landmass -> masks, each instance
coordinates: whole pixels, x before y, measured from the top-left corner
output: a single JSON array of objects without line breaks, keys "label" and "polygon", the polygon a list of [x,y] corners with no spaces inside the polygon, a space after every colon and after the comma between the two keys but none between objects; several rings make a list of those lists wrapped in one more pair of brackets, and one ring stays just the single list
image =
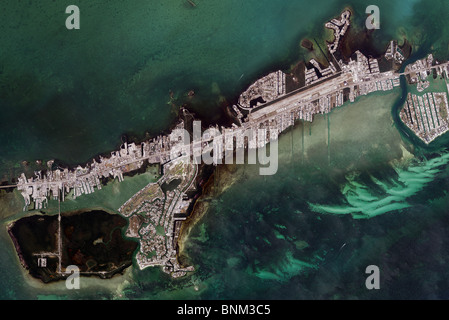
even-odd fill
[{"label": "landmass", "polygon": [[[327,43],[326,55],[326,66],[312,58],[308,63],[298,63],[289,74],[279,70],[259,79],[249,86],[230,109],[234,122],[231,126],[212,126],[212,134],[203,135],[200,140],[189,143],[180,140],[179,131],[186,130],[192,133],[192,119],[181,118],[172,132],[140,143],[125,143],[108,157],[101,157],[84,167],[79,166],[73,170],[60,169],[35,172],[35,177],[27,177],[23,173],[18,179],[17,188],[21,193],[25,202],[24,210],[39,210],[47,206],[49,199],[64,201],[66,197],[76,198],[100,190],[104,179],[115,179],[122,181],[124,175],[136,171],[147,165],[159,165],[161,176],[157,182],[148,184],[119,208],[118,212],[129,221],[126,235],[137,240],[140,245],[135,258],[140,269],[159,266],[173,277],[180,277],[193,270],[192,266],[182,266],[178,260],[179,246],[178,242],[183,223],[191,215],[205,178],[204,173],[212,166],[222,164],[227,152],[233,150],[233,141],[243,141],[246,149],[257,150],[263,148],[298,121],[312,122],[315,115],[328,113],[347,102],[353,102],[359,97],[378,91],[389,91],[401,86],[401,75],[406,78],[410,87],[415,85],[419,94],[409,94],[405,105],[401,112],[400,117],[406,126],[423,141],[428,144],[449,130],[449,112],[447,94],[447,82],[449,63],[438,61],[431,55],[408,66],[401,73],[401,69],[409,54],[403,51],[396,41],[391,41],[382,57],[374,57],[357,50],[348,55],[342,49],[345,37],[351,25],[351,10],[347,9],[338,17],[326,23],[325,27],[334,31],[334,41]],[[444,80],[444,90],[433,92],[423,92],[432,89],[428,78],[432,74],[435,82]],[[194,161],[193,157],[213,153],[213,164],[202,164]],[[248,131],[256,132],[264,128],[268,134],[263,137],[246,135]],[[315,50],[312,42],[308,40],[302,44],[309,50]]]},{"label": "landmass", "polygon": [[137,243],[131,240],[124,239],[121,234],[121,230],[126,224],[126,220],[117,215],[97,210],[90,211],[67,213],[63,215],[53,216],[38,214],[23,218],[10,224],[8,230],[10,236],[18,253],[22,266],[29,271],[32,276],[41,280],[46,283],[66,278],[70,274],[65,272],[68,266],[75,265],[79,268],[80,275],[87,276],[96,276],[107,279],[122,271],[131,265],[134,252],[137,247]]}]

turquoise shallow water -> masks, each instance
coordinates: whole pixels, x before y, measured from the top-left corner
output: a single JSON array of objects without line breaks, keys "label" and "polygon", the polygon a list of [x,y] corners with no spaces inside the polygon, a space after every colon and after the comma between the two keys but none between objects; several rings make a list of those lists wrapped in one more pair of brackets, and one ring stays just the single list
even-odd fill
[{"label": "turquoise shallow water", "polygon": [[[92,280],[88,289],[68,293],[61,283],[50,287],[28,286],[11,249],[0,250],[0,298],[44,298],[55,294],[70,298],[98,298],[115,296],[117,288],[124,288],[124,296],[130,298],[408,298],[447,298],[449,278],[445,266],[449,256],[447,241],[449,222],[447,218],[447,154],[430,156],[429,151],[413,148],[399,133],[391,117],[392,109],[403,93],[398,90],[390,95],[375,95],[333,112],[330,117],[330,144],[326,142],[327,119],[318,117],[313,125],[300,126],[283,136],[280,146],[281,164],[277,176],[262,178],[252,166],[241,168],[234,174],[237,182],[215,200],[205,216],[192,231],[185,253],[198,270],[192,277],[172,281],[157,269],[132,270],[129,275],[106,282]],[[282,1],[240,1],[196,0],[197,8],[193,9],[184,1],[74,1],[81,7],[81,31],[69,32],[64,27],[64,3],[45,0],[26,4],[14,1],[2,1],[0,7],[0,76],[0,173],[20,173],[20,161],[56,158],[71,164],[86,161],[97,153],[109,151],[119,144],[122,133],[143,137],[145,131],[155,134],[168,128],[175,119],[177,108],[169,105],[169,90],[173,91],[177,107],[186,101],[196,113],[213,121],[221,119],[221,109],[257,77],[277,68],[286,68],[305,53],[298,47],[302,36],[323,38],[323,22],[339,13],[349,2],[355,10],[355,29],[363,25],[365,8],[370,1]],[[390,39],[405,36],[412,41],[418,58],[430,50],[444,58],[449,58],[446,21],[449,3],[443,1],[378,1],[381,11],[381,29],[371,36],[379,51]],[[383,271],[381,292],[367,292],[364,288],[364,267],[377,263]],[[408,168],[397,164],[407,158],[415,158]],[[196,97],[189,101],[185,96],[189,89],[195,89]],[[8,235],[2,230],[0,240],[9,245]],[[375,216],[370,219],[353,219],[360,216]],[[440,149],[447,143],[443,140],[435,149]]]}]

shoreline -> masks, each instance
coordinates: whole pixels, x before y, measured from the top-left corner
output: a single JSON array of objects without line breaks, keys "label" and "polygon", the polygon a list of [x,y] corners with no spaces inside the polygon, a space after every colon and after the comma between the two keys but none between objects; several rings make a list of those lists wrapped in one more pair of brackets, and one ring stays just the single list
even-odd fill
[{"label": "shoreline", "polygon": [[[191,257],[186,252],[186,245],[189,239],[190,234],[193,228],[204,218],[210,207],[210,203],[208,198],[212,196],[216,197],[222,194],[237,181],[238,177],[232,178],[238,169],[232,167],[236,165],[221,165],[216,167],[213,173],[209,178],[203,187],[203,191],[195,202],[193,206],[192,212],[187,220],[182,225],[178,241],[179,251],[178,249],[177,257],[182,265],[188,264],[185,260],[191,260]],[[217,185],[215,185],[214,180],[217,174],[217,170],[220,170],[219,175],[220,179]]]},{"label": "shoreline", "polygon": [[[185,252],[186,246],[190,233],[197,223],[203,218],[210,207],[210,203],[204,200],[212,193],[220,195],[228,188],[235,183],[236,179],[232,179],[232,174],[227,165],[220,165],[220,167],[214,169],[212,175],[208,178],[201,191],[197,191],[199,196],[195,195],[191,212],[190,212],[187,220],[182,224],[178,241],[179,250],[176,255],[180,264],[184,265],[183,260],[189,258]],[[110,154],[105,152],[98,154],[83,165],[86,167],[91,163],[92,159],[96,159],[102,155],[108,155]],[[220,180],[217,187],[212,183],[217,174],[218,170],[220,175]],[[347,37],[342,37],[338,47],[340,47],[347,41]],[[173,122],[171,128],[177,127],[177,122]],[[294,62],[297,63],[306,62],[301,59]],[[55,164],[58,165],[62,163],[55,159]],[[132,176],[138,174],[138,172],[131,172]],[[69,168],[73,169],[80,165],[75,165]],[[288,72],[292,73],[291,66]],[[93,210],[84,210],[85,213]],[[139,139],[132,141],[138,143]],[[178,121],[181,117],[178,113]],[[143,141],[147,141],[149,139],[145,138]],[[232,120],[229,116],[227,120]],[[165,131],[159,133],[159,135],[164,133]],[[350,10],[347,6],[344,8]],[[122,138],[122,143],[120,146],[124,143]],[[108,212],[102,208],[101,210]],[[226,167],[226,170],[221,169]],[[110,181],[109,179],[106,184]]]},{"label": "shoreline", "polygon": [[[11,249],[15,251],[15,255],[20,263],[22,271],[26,275],[26,279],[32,279],[44,285],[51,283],[58,283],[67,278],[68,274],[57,274],[53,275],[53,272],[45,276],[33,274],[32,269],[26,261],[25,255],[22,247],[13,231],[13,229],[21,219],[30,218],[34,218],[38,219],[43,218],[50,218],[56,216],[56,214],[44,214],[40,212],[30,212],[30,214],[16,219],[16,220],[5,223],[6,230],[12,245]],[[119,217],[124,220],[125,224],[124,226],[117,225],[104,236],[109,237],[107,243],[109,243],[113,238],[112,234],[119,228],[121,237],[123,241],[134,242],[133,239],[130,239],[124,236],[123,228],[127,226],[127,221],[120,215],[107,209],[99,208],[91,208],[87,209],[83,209],[67,212],[62,214],[63,217],[75,217],[94,212],[100,212],[108,215],[109,216]],[[111,279],[116,275],[123,275],[128,268],[133,266],[132,258],[130,261],[120,263],[116,265],[113,261],[114,269],[107,271],[97,271],[92,272],[80,271],[80,275],[84,278]],[[134,256],[134,250],[132,254]]]},{"label": "shoreline", "polygon": [[[220,187],[216,191],[212,180],[216,174],[216,172],[222,168],[228,168],[231,166],[223,164],[216,168],[207,183],[204,190],[194,204],[192,212],[187,220],[182,225],[178,241],[179,251],[177,256],[181,259],[191,259],[186,253],[186,244],[189,238],[190,233],[197,223],[201,221],[210,207],[210,203],[202,201],[212,193],[215,195],[220,195],[233,185],[237,179],[233,179],[225,176],[228,174],[232,177],[231,170],[227,169],[226,171],[220,173],[220,181],[225,181],[224,185],[219,183]],[[346,10],[350,11],[350,25],[345,35],[340,39],[337,52],[342,55],[344,59],[349,59],[339,50],[344,47],[349,38],[357,35],[366,34],[362,31],[358,30],[353,30],[353,17],[354,11],[351,6],[345,6],[342,12]],[[315,52],[320,49],[313,45],[313,49],[309,50],[303,46],[302,48],[307,51],[308,61],[301,58],[294,60],[287,71],[286,71],[288,75],[293,75],[294,70],[298,65],[302,63],[305,65],[310,64],[310,59],[317,59],[319,55]],[[339,15],[333,15],[330,19],[323,24],[324,31],[323,35],[325,36],[327,31],[329,31],[330,38],[334,40],[334,35],[330,29],[325,26],[330,20],[337,17],[338,19]],[[319,41],[326,45],[326,56],[323,58],[328,58],[329,52],[327,45],[331,44],[334,42],[326,38],[324,39],[319,39]],[[373,51],[366,53],[370,56],[380,57],[383,54]],[[299,40],[300,45],[305,39],[313,43],[309,38],[310,35]],[[408,44],[406,39],[404,38],[403,46]],[[297,126],[300,122],[296,122],[293,127]],[[385,47],[388,47],[388,42],[386,40]],[[275,68],[269,72],[275,71]],[[225,183],[229,181],[229,185]],[[353,51],[351,55],[355,54]]]},{"label": "shoreline", "polygon": [[15,248],[16,255],[19,261],[22,266],[27,272],[28,275],[29,273],[29,267],[25,261],[23,257],[23,254],[20,246],[18,242],[11,229],[13,228],[16,222],[16,221],[7,224],[6,226],[7,232],[13,245],[14,250]]}]

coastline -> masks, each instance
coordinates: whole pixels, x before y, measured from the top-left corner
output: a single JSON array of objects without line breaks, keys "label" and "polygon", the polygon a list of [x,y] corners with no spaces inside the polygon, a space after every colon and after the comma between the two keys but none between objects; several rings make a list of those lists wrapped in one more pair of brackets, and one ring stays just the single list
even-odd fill
[{"label": "coastline", "polygon": [[[54,214],[45,214],[37,212],[31,212],[25,217],[21,217],[11,222],[7,223],[6,228],[10,240],[12,244],[12,249],[15,250],[15,255],[18,259],[27,278],[39,281],[43,284],[54,283],[64,279],[69,275],[64,273],[60,274],[56,271],[46,271],[43,273],[39,271],[39,267],[31,266],[27,263],[27,259],[36,254],[35,249],[28,248],[28,258],[25,257],[27,249],[21,246],[18,239],[12,229],[23,219],[46,219],[54,217]],[[102,216],[96,216],[92,223],[97,223],[101,230],[108,228],[106,233],[99,238],[106,246],[112,241],[116,244],[117,235],[116,231],[119,230],[122,243],[121,247],[125,248],[133,243],[135,244],[135,248],[131,253],[131,258],[137,248],[135,241],[124,236],[123,228],[126,227],[127,221],[120,215],[107,209],[99,208],[95,209],[89,208],[64,213],[63,218],[74,218],[83,219],[82,214],[89,214],[88,218],[92,218],[91,213],[98,213]],[[123,275],[126,269],[133,266],[132,258],[128,261],[119,261],[118,265],[114,260],[108,260],[108,265],[114,268],[110,270],[104,270],[90,271],[91,266],[86,263],[87,270],[81,270],[80,275],[85,278],[111,279],[116,275]],[[116,225],[120,221],[115,222],[113,227],[108,221],[102,221],[106,217],[115,217],[123,220],[124,226]],[[77,251],[83,253],[88,253],[90,249],[83,244]],[[108,253],[104,252],[102,256],[98,256],[100,260],[108,257]],[[77,257],[71,257],[68,261],[62,262],[70,264]],[[54,259],[54,253],[43,253],[50,256]],[[66,252],[64,248],[62,255],[68,254],[71,249]],[[71,240],[65,240],[64,242],[69,241],[66,245],[70,245]],[[91,267],[95,267],[98,261],[92,260],[96,264]],[[68,239],[73,239],[70,235]],[[76,249],[76,247],[71,247],[69,248]],[[47,226],[51,228],[51,224]],[[93,244],[95,247],[95,240]]]},{"label": "coastline", "polygon": [[[232,178],[232,173],[237,171],[232,169],[232,165],[221,165],[215,168],[213,175],[209,179],[203,191],[200,196],[195,202],[191,213],[186,221],[182,225],[178,242],[179,249],[178,256],[182,265],[184,259],[189,259],[186,250],[186,244],[188,241],[190,233],[195,226],[206,214],[210,206],[209,202],[205,201],[212,193],[215,196],[222,194],[238,180],[238,177]],[[302,63],[306,65],[310,64],[311,59],[317,60],[324,65],[328,65],[327,57],[321,57],[327,59],[325,64],[319,59],[322,54],[315,45],[316,40],[312,41],[306,36],[299,41],[300,45],[305,40],[312,42],[313,49],[309,50],[301,45],[301,48],[308,52],[305,53],[307,60],[300,58],[294,61],[286,71],[289,76],[294,76],[294,71],[296,67]],[[366,33],[359,30],[354,30],[353,23],[354,11],[351,6],[345,6],[341,11],[349,11],[351,15],[349,20],[351,22],[347,33],[340,39],[337,52],[341,52],[341,48],[345,46],[348,41],[348,38],[358,36]],[[324,30],[323,37],[319,39],[319,42],[325,45],[327,54],[328,50],[327,46],[335,41],[335,36],[331,29],[325,26],[327,22],[322,24]],[[378,57],[383,55],[372,48],[373,51],[369,50],[366,54],[370,56]],[[221,170],[219,174],[220,178],[218,189],[213,180],[217,173],[217,170]],[[350,55],[343,55],[344,60],[349,59]],[[332,15],[329,20],[338,17],[338,15]],[[407,44],[406,39],[404,39],[403,47]],[[388,42],[386,42],[384,47],[388,47]],[[294,127],[298,125],[298,123],[294,123]],[[275,68],[269,71],[275,71]],[[351,55],[355,53],[353,51]]]},{"label": "coastline", "polygon": [[[188,257],[185,251],[190,232],[194,227],[204,216],[210,208],[210,203],[204,200],[213,193],[217,195],[221,194],[235,182],[238,178],[232,179],[232,173],[229,167],[222,164],[220,167],[216,168],[212,175],[207,180],[202,191],[197,198],[194,199],[193,208],[187,220],[182,224],[180,234],[178,241],[179,251],[177,254],[177,258],[179,258],[181,264],[185,264],[181,261]],[[213,182],[218,173],[221,176],[217,187]],[[343,37],[339,45],[340,47],[345,42],[345,38]],[[132,172],[132,175],[139,174],[136,172]],[[172,127],[176,127],[176,121],[172,126]],[[299,60],[300,63],[303,60]],[[102,207],[101,210],[105,210]],[[290,68],[289,72],[291,72]]]},{"label": "coastline", "polygon": [[18,242],[11,229],[14,227],[15,223],[15,221],[7,225],[6,226],[7,232],[10,237],[10,239],[17,254],[17,257],[19,261],[22,266],[27,272],[28,276],[29,274],[29,267],[25,261],[23,255],[20,245],[19,246]]},{"label": "coastline", "polygon": [[[186,252],[186,245],[188,242],[191,231],[202,219],[206,214],[210,207],[210,199],[212,196],[216,197],[221,195],[237,181],[239,177],[234,175],[237,170],[234,165],[221,165],[216,167],[213,173],[204,185],[202,193],[194,203],[192,211],[187,220],[185,220],[181,228],[178,243],[179,250],[177,256],[181,265],[190,265],[186,262],[191,259]],[[219,171],[219,180],[217,184],[215,184],[215,179],[217,175],[217,171]]]}]

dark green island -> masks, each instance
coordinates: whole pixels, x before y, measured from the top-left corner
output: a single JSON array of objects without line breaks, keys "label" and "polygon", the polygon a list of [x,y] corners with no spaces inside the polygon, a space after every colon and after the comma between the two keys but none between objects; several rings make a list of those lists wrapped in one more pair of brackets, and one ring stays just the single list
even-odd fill
[{"label": "dark green island", "polygon": [[138,245],[135,241],[125,239],[122,235],[122,230],[127,224],[126,220],[117,214],[110,214],[104,211],[95,210],[93,211],[81,211],[61,214],[61,225],[59,233],[58,215],[34,215],[20,219],[10,225],[8,231],[13,241],[22,264],[29,271],[30,275],[41,280],[46,283],[58,280],[65,279],[68,275],[65,271],[68,266],[73,265],[78,267],[82,276],[98,276],[102,278],[110,278],[114,275],[121,272],[132,264],[133,255]]}]

